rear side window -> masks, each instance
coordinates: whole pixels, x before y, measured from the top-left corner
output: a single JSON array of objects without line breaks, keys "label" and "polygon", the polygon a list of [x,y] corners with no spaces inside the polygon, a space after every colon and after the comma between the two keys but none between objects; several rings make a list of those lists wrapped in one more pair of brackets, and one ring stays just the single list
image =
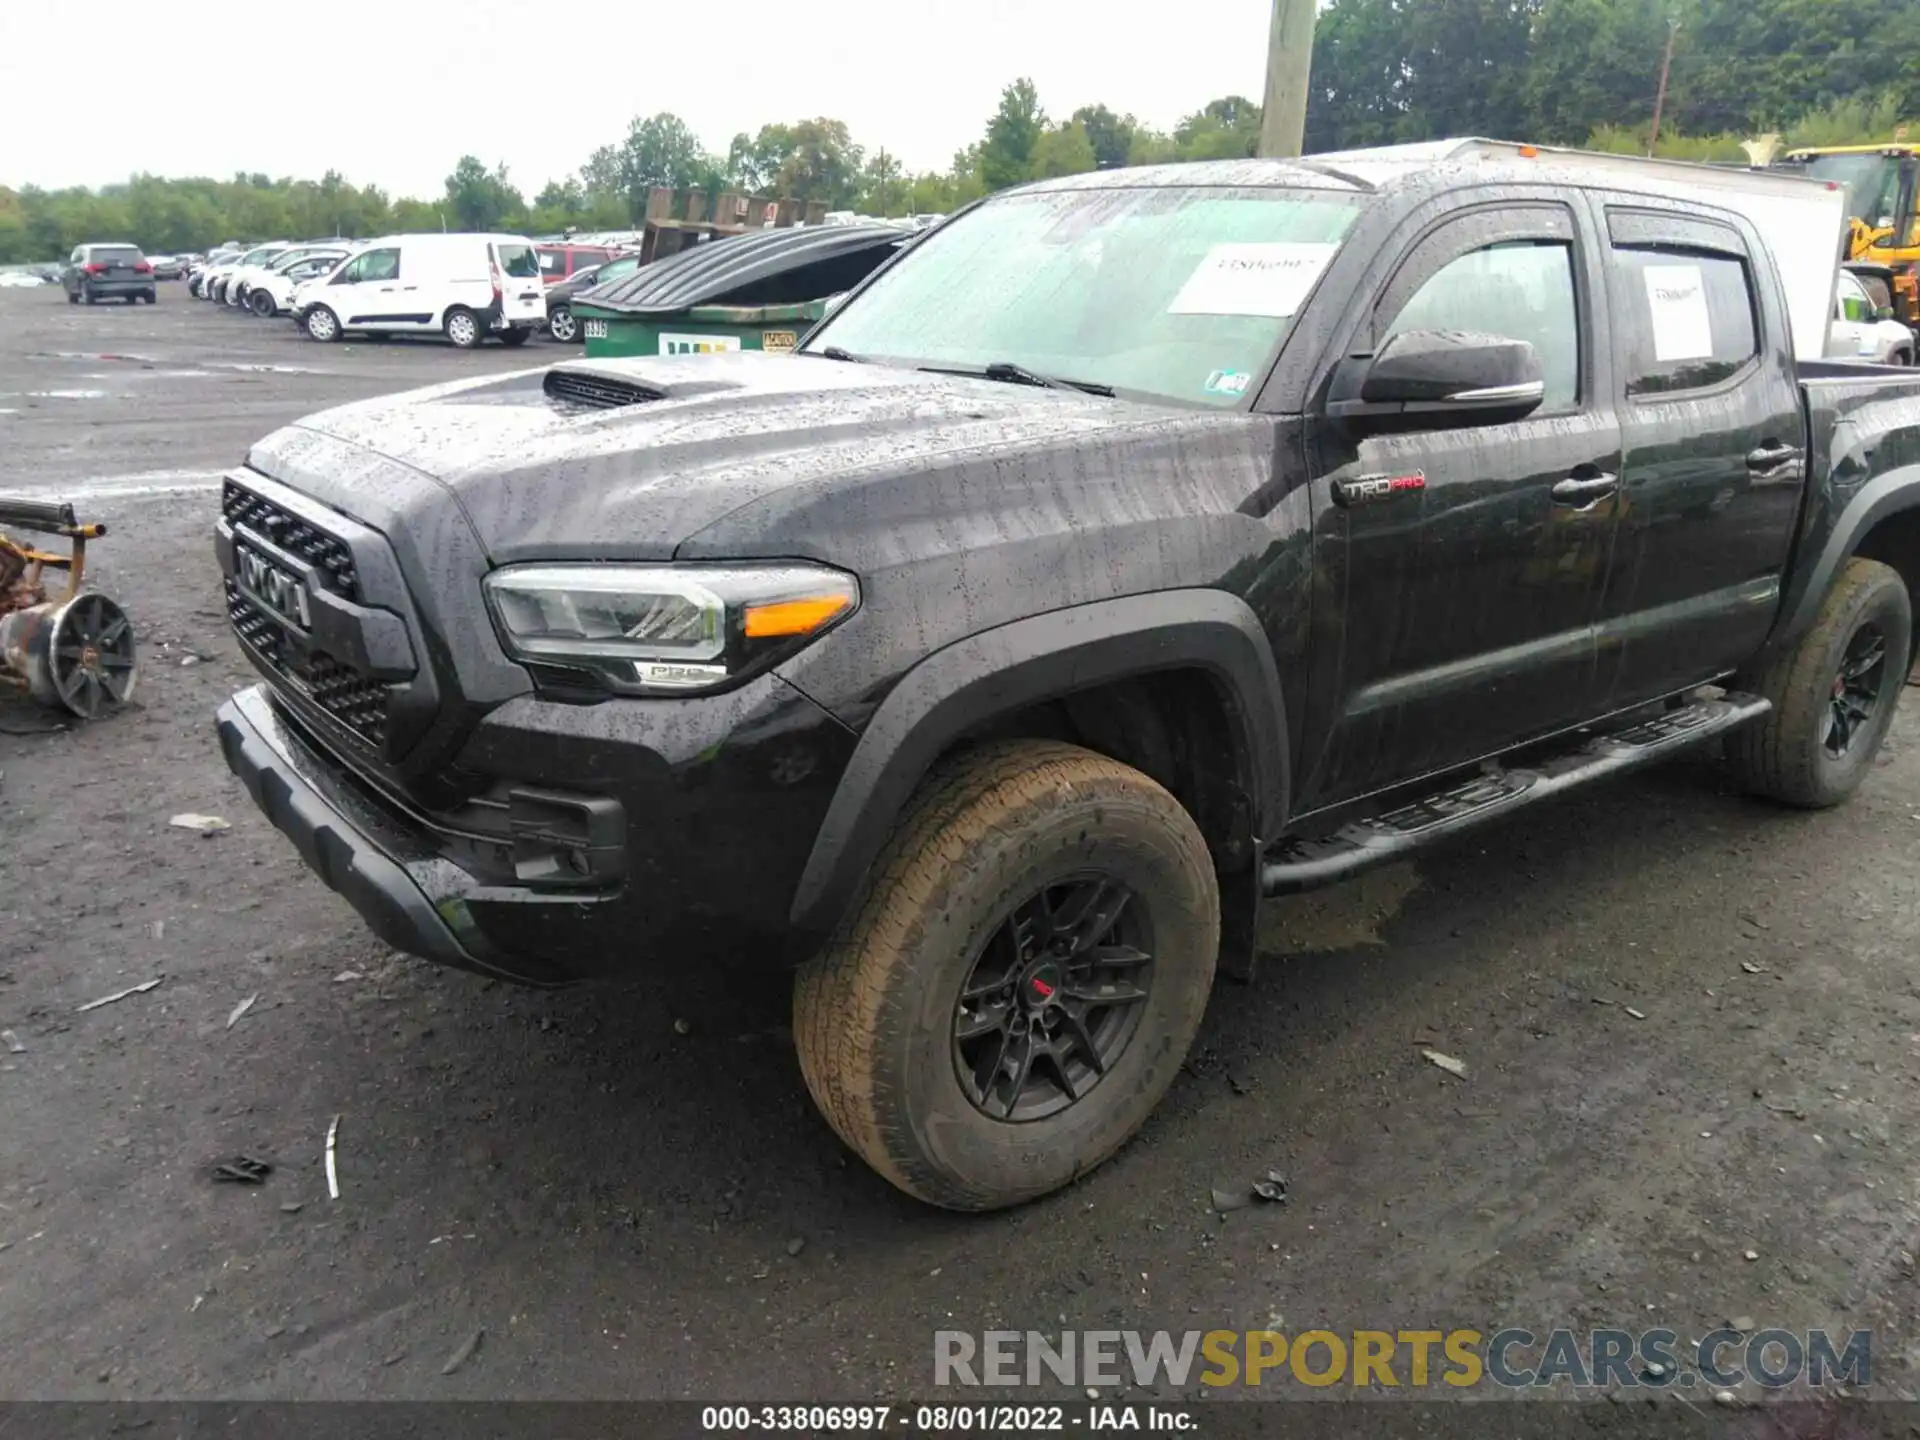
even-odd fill
[{"label": "rear side window", "polygon": [[[501,268],[508,277],[519,279],[529,279],[562,272],[548,269],[549,252],[541,251],[537,255],[533,247],[521,244],[503,244],[495,246],[495,254]],[[564,263],[563,256],[554,251],[554,258]]]},{"label": "rear side window", "polygon": [[554,248],[539,248],[538,253],[538,273],[544,277],[557,279],[565,276],[567,272],[566,252],[562,249]]},{"label": "rear side window", "polygon": [[1621,294],[1627,395],[1663,394],[1716,385],[1734,376],[1759,354],[1755,296],[1747,262],[1731,255],[1655,245],[1616,247],[1614,260],[1625,281]]}]

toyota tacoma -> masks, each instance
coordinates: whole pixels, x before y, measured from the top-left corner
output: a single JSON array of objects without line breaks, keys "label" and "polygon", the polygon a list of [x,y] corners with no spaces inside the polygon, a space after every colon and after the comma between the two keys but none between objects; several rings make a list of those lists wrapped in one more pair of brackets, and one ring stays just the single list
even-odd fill
[{"label": "toyota tacoma", "polygon": [[219,741],[258,806],[385,942],[425,959],[534,984],[638,978],[723,957],[791,984],[804,1081],[838,1135],[889,1182],[935,1205],[981,1211],[1046,1194],[1100,1163],[1132,1136],[1174,1079],[1221,973],[1251,975],[1258,908],[1715,737],[1741,784],[1790,807],[1834,806],[1866,779],[1909,672],[1920,561],[1920,377],[1821,360],[1842,216],[1817,182],[1465,142],[1398,151],[1117,171],[1044,182],[991,198],[929,231],[855,290],[793,352],[578,361],[346,405],[267,436],[225,480],[216,544],[233,627],[263,679],[219,708]]}]

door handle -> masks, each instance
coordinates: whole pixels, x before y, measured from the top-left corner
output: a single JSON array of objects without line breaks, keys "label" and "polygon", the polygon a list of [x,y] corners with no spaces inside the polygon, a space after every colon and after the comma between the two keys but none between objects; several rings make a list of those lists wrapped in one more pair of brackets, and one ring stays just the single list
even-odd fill
[{"label": "door handle", "polygon": [[1798,461],[1803,454],[1799,448],[1774,442],[1769,443],[1747,454],[1746,461],[1748,469],[1755,474],[1770,474]]},{"label": "door handle", "polygon": [[1619,482],[1616,474],[1601,472],[1587,476],[1570,476],[1554,485],[1551,494],[1556,504],[1586,508],[1616,492]]}]

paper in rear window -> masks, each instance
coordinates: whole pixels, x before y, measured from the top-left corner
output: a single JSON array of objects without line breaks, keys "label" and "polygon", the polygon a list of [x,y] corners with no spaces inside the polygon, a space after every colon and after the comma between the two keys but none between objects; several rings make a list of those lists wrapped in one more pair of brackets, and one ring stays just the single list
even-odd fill
[{"label": "paper in rear window", "polygon": [[510,244],[496,246],[497,258],[504,273],[510,277],[520,279],[538,278],[541,273],[540,261],[533,248],[525,245]]}]

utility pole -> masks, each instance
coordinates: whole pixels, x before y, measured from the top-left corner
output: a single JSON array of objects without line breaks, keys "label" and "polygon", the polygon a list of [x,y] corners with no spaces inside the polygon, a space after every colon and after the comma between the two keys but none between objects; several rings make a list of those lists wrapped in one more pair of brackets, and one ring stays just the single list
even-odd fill
[{"label": "utility pole", "polygon": [[1263,113],[1257,153],[1263,158],[1292,158],[1302,154],[1317,0],[1273,0]]},{"label": "utility pole", "polygon": [[1675,43],[1680,24],[1678,18],[1670,18],[1668,35],[1661,70],[1652,123],[1652,132],[1647,154],[1650,159],[1656,154]]}]

